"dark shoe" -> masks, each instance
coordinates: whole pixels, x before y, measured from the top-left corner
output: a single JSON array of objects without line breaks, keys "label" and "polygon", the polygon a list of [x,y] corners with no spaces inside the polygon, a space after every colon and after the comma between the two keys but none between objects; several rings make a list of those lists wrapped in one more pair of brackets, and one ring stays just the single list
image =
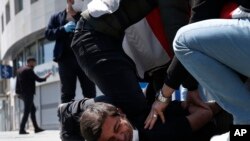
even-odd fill
[{"label": "dark shoe", "polygon": [[29,134],[29,132],[24,131],[26,130],[23,130],[19,131],[19,134],[22,135]]},{"label": "dark shoe", "polygon": [[34,132],[37,133],[45,131],[43,130],[45,129],[38,128],[37,129],[36,128]]}]

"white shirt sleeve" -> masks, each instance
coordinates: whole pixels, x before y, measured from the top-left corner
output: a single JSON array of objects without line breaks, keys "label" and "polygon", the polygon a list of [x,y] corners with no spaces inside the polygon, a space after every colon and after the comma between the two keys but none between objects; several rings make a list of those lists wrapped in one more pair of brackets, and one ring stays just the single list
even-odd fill
[{"label": "white shirt sleeve", "polygon": [[92,0],[88,5],[87,7],[89,12],[91,16],[95,17],[99,17],[105,14],[110,14],[115,12],[119,7],[120,1],[122,0]]},{"label": "white shirt sleeve", "polygon": [[242,11],[239,7],[232,12],[232,17],[233,19],[246,18],[250,18],[250,12],[248,12]]}]

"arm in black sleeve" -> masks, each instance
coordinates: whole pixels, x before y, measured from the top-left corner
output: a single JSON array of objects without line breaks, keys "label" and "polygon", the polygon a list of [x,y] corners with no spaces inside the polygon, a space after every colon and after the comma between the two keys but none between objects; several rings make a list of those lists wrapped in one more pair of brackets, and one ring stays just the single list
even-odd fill
[{"label": "arm in black sleeve", "polygon": [[193,91],[198,89],[198,83],[196,79],[190,74],[188,72],[188,75],[186,79],[182,82],[182,85],[183,87],[188,89],[188,91]]},{"label": "arm in black sleeve", "polygon": [[33,70],[31,70],[29,71],[30,75],[28,76],[32,77],[30,78],[36,81],[41,82],[46,81],[46,78],[41,78],[37,76]]},{"label": "arm in black sleeve", "polygon": [[[194,90],[198,88],[198,83],[192,76],[184,67],[176,57],[174,57],[167,71],[167,76],[165,79],[165,84],[170,87],[174,89],[178,89],[180,85],[181,84],[190,91]],[[193,0],[192,10],[190,22],[194,22],[207,19],[214,18],[218,18],[220,14],[220,11],[222,7],[225,2],[226,1],[222,0],[219,2],[216,0]],[[177,28],[176,32],[172,33],[173,34],[175,35],[177,31],[180,28]],[[173,39],[172,40],[168,40],[172,43]],[[167,26],[166,29],[168,28]]]},{"label": "arm in black sleeve", "polygon": [[193,0],[193,6],[192,4],[191,14],[190,23],[192,23],[203,20],[208,19],[215,18],[219,18],[220,14],[220,12],[223,6],[229,0]]},{"label": "arm in black sleeve", "polygon": [[198,88],[198,84],[197,82],[189,73],[179,61],[176,57],[174,57],[167,71],[167,75],[165,79],[165,84],[170,87],[174,89],[178,89],[181,83],[183,86],[189,90],[194,90]]},{"label": "arm in black sleeve", "polygon": [[[190,4],[188,0],[180,0],[170,1],[162,0],[158,0],[160,11],[164,26],[164,30],[168,40],[171,46],[178,29],[185,25],[189,24],[190,12]],[[179,87],[188,76],[188,73],[176,57],[174,57],[167,71],[167,75],[165,79],[165,84],[173,89],[178,89]],[[196,81],[188,83],[187,87],[192,86],[192,90],[193,89],[198,86]],[[172,46],[171,49],[172,51]]]},{"label": "arm in black sleeve", "polygon": [[67,34],[63,26],[59,24],[59,23],[58,19],[59,20],[57,15],[56,14],[52,16],[51,17],[49,21],[48,25],[45,31],[45,37],[49,40],[56,40],[57,38],[61,38]]},{"label": "arm in black sleeve", "polygon": [[[109,98],[105,96],[99,96],[95,98],[85,98],[81,100],[68,102],[63,104],[58,107],[58,111],[59,121],[60,121],[64,124],[68,124],[69,125],[73,123],[66,123],[74,120],[78,122],[81,115],[88,107],[96,103],[97,102],[103,102],[111,104],[113,104],[111,98]],[[73,119],[71,120],[66,120],[68,119]],[[64,130],[66,130],[65,128]]]}]

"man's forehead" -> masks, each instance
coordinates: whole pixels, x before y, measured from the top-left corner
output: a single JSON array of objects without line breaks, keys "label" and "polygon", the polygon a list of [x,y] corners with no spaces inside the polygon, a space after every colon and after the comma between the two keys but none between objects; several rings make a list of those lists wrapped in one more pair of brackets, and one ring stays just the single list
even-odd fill
[{"label": "man's forehead", "polygon": [[108,116],[104,121],[103,125],[102,126],[102,132],[100,137],[98,141],[107,141],[111,138],[114,133],[114,129],[117,124],[118,124],[121,119],[121,117],[119,116]]}]

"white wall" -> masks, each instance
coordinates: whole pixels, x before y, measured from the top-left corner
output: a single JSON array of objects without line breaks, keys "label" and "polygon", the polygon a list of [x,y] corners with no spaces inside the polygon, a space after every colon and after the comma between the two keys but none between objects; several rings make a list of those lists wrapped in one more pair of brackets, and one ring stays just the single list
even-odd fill
[{"label": "white wall", "polygon": [[[0,26],[0,34],[1,60],[5,54],[8,49],[12,47],[15,43],[23,38],[28,35],[34,32],[44,28],[47,26],[50,16],[55,12],[63,10],[66,6],[66,0],[39,0],[31,5],[30,0],[23,0],[23,8],[19,13],[15,14],[14,0],[5,0],[0,0],[0,17],[3,13],[4,15],[4,31],[2,34],[2,26]],[[5,4],[6,5],[8,1],[10,2],[10,10],[11,14],[10,21],[6,26],[5,8]],[[82,4],[81,0],[76,0],[76,4]]]},{"label": "white wall", "polygon": [[[0,0],[0,17],[3,13],[4,17],[4,32],[2,32],[2,23],[0,19],[0,61],[4,56],[12,54],[6,54],[7,51],[12,51],[13,46],[17,47],[16,46],[24,48],[23,44],[20,44],[20,41],[26,41],[27,37],[34,33],[38,31],[44,30],[48,23],[49,19],[53,13],[63,10],[66,6],[66,0],[39,0],[31,5],[30,0],[23,0],[23,9],[17,14],[15,14],[14,0]],[[37,85],[35,100],[35,104],[37,108],[37,119],[40,125],[41,125],[47,129],[50,128],[57,129],[58,125],[58,119],[56,115],[57,104],[58,105],[60,101],[60,83],[59,79],[58,72],[55,72],[54,75],[49,78],[47,82],[38,84]],[[8,109],[14,109],[13,115],[9,113],[9,116],[13,117],[13,122],[14,126],[11,129],[15,129],[19,128],[20,119],[23,112],[22,101],[15,98],[11,99],[16,101],[10,103]],[[57,67],[57,64],[51,62],[37,66],[35,70],[37,72],[42,72],[47,70],[53,68],[53,66]],[[8,83],[8,93],[14,97],[15,79],[11,79]],[[6,26],[5,7],[6,3],[10,1],[10,21]],[[80,90],[79,83],[77,86],[77,99],[81,99],[82,97],[80,93],[78,94]],[[75,0],[76,4],[83,4],[82,0]],[[32,41],[36,41],[41,37],[32,37]],[[0,116],[0,121],[3,121]],[[12,61],[7,59],[6,61]],[[0,113],[1,117],[3,114]]]}]

